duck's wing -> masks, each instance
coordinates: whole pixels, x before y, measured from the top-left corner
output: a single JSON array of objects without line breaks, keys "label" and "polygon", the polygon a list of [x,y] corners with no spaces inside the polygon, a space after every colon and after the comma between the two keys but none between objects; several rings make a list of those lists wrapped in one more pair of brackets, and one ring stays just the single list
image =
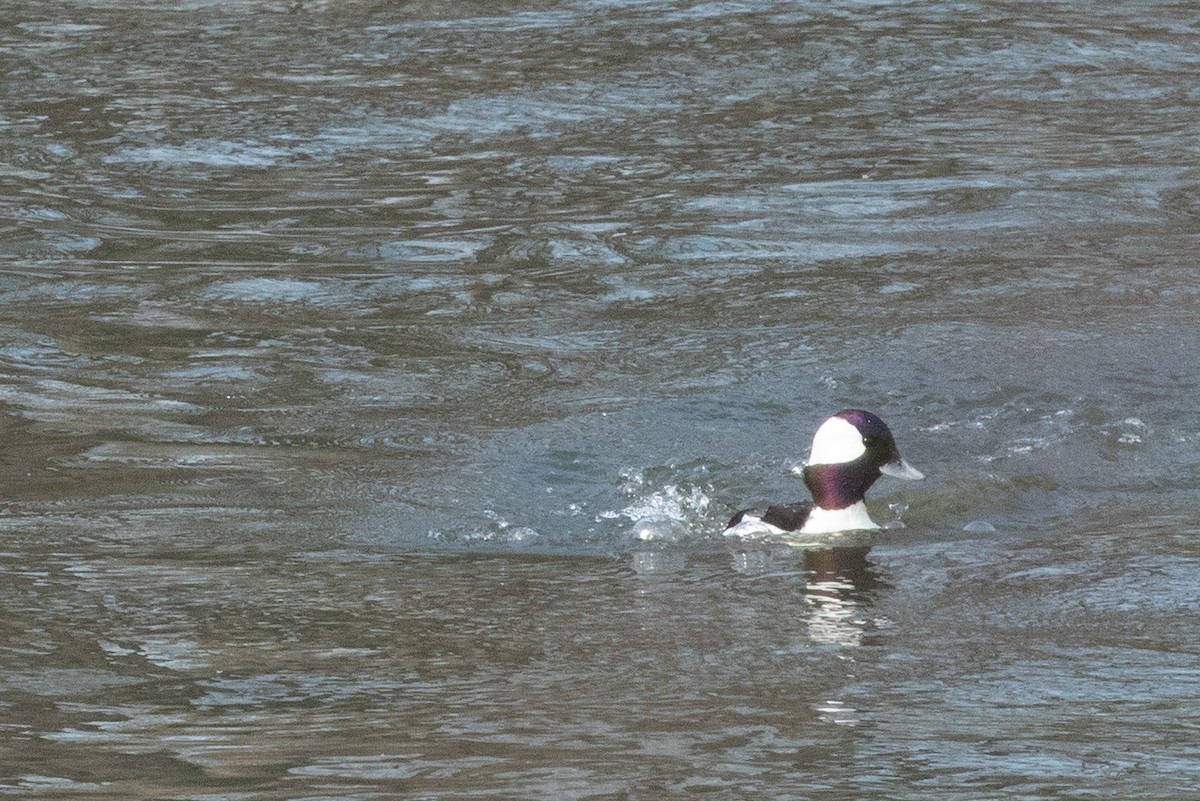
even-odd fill
[{"label": "duck's wing", "polygon": [[758,508],[745,509],[734,514],[727,525],[727,529],[733,528],[743,522],[757,521],[784,531],[797,531],[802,528],[813,508],[813,504],[807,500],[786,505],[771,505],[765,511]]},{"label": "duck's wing", "polygon": [[804,526],[813,508],[813,504],[807,500],[787,505],[770,505],[761,519],[765,523],[787,531],[798,531]]}]

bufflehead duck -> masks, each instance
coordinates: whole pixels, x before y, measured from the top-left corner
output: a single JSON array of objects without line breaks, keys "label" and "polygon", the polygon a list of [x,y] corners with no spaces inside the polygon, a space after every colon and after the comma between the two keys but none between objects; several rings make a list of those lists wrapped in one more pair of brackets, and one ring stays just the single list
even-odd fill
[{"label": "bufflehead duck", "polygon": [[815,433],[809,458],[802,470],[798,469],[814,500],[739,511],[731,518],[724,533],[729,537],[749,534],[818,534],[880,528],[869,516],[864,501],[865,493],[882,474],[912,480],[924,479],[924,475],[901,457],[891,432],[880,418],[867,411],[848,408],[826,420]]}]

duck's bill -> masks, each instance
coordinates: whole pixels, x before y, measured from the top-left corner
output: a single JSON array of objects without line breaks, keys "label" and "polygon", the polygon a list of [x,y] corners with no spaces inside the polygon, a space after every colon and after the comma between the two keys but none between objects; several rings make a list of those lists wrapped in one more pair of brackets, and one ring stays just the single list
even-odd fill
[{"label": "duck's bill", "polygon": [[897,478],[909,480],[921,480],[925,478],[924,474],[915,468],[901,457],[896,460],[885,464],[880,469],[883,474]]}]

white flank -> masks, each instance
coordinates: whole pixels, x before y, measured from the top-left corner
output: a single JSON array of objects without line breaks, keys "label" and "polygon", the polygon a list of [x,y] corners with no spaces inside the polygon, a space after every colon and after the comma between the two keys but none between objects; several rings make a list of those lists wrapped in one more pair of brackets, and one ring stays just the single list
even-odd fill
[{"label": "white flank", "polygon": [[723,532],[724,536],[746,539],[758,539],[786,534],[785,530],[773,525],[764,522],[756,515],[747,514],[737,525],[728,528]]},{"label": "white flank", "polygon": [[870,530],[880,528],[870,517],[864,502],[861,501],[844,509],[828,510],[818,507],[814,508],[800,532],[804,534],[819,534],[858,530]]}]

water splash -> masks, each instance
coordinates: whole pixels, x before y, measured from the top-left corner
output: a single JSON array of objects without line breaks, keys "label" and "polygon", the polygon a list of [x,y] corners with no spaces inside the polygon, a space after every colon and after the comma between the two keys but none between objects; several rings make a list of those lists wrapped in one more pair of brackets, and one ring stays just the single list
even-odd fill
[{"label": "water splash", "polygon": [[[631,499],[631,503],[619,510],[602,511],[597,517],[597,521],[626,519],[634,523],[628,530],[632,538],[640,541],[679,542],[693,537],[706,526],[708,513],[711,505],[710,487],[688,482],[672,482],[659,486],[641,470],[627,470],[622,473],[622,493]],[[695,466],[692,471],[704,472],[703,466]]]}]

